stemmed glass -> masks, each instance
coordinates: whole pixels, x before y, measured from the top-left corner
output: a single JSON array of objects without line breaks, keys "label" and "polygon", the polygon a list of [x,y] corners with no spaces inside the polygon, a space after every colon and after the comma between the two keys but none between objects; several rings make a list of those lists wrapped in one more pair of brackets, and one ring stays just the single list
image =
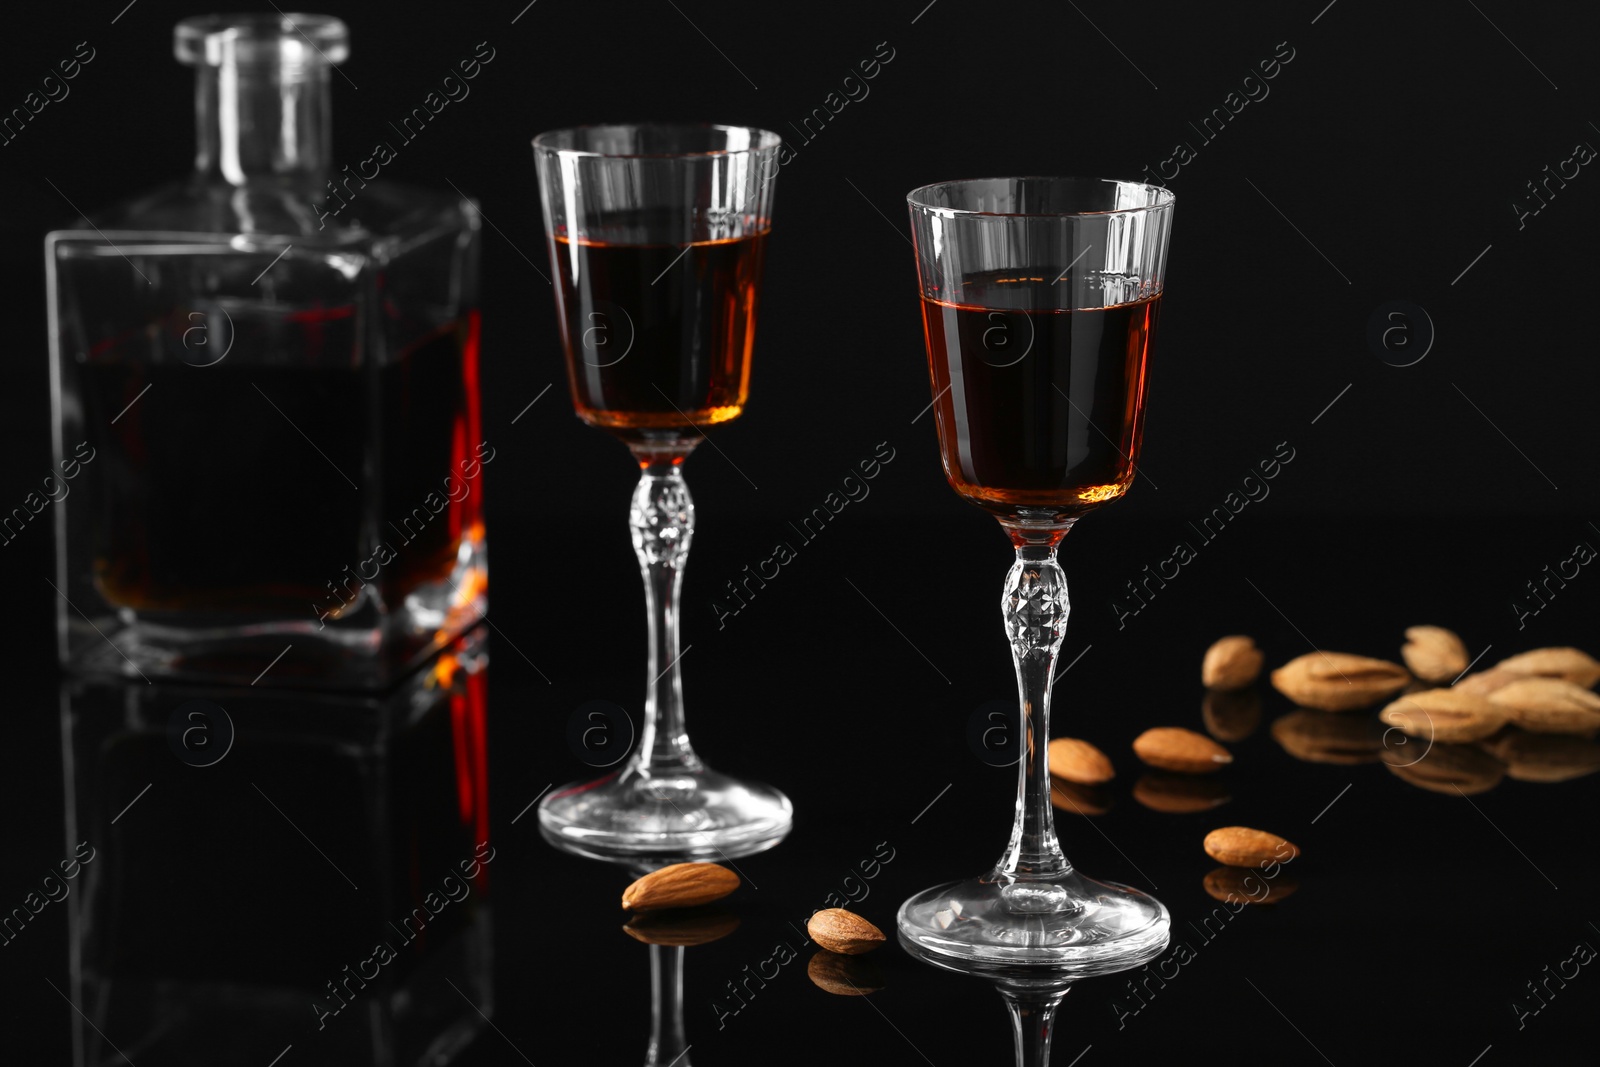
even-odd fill
[{"label": "stemmed glass", "polygon": [[[695,513],[680,467],[710,427],[739,417],[747,399],[758,289],[770,220],[780,138],[754,128],[708,125],[609,125],[550,131],[534,139],[534,151],[572,399],[580,419],[611,433],[629,447],[642,470],[629,513],[633,544],[643,573],[649,618],[648,689],[638,747],[620,771],[598,781],[571,785],[549,795],[539,807],[543,831],[578,851],[597,856],[733,856],[768,848],[787,833],[793,816],[789,800],[773,788],[734,779],[707,768],[691,748],[684,724],[679,657],[679,597]],[[593,605],[596,623],[605,624],[606,605]]]},{"label": "stemmed glass", "polygon": [[1065,577],[1057,561],[1057,547],[1077,519],[1093,507],[1124,495],[1134,478],[1142,428],[1146,362],[1161,302],[1174,197],[1162,187],[1110,180],[1025,177],[946,182],[919,188],[908,194],[937,427],[946,478],[960,495],[996,516],[1017,554],[1003,587],[1002,610],[1016,668],[1026,746],[1018,771],[1018,798],[1010,841],[995,867],[983,876],[932,888],[905,901],[897,916],[902,936],[929,953],[970,961],[1051,965],[1089,972],[1156,956],[1167,943],[1170,920],[1164,905],[1135,889],[1090,880],[1076,871],[1060,849],[1053,825],[1047,752],[1051,687],[1068,611]]}]

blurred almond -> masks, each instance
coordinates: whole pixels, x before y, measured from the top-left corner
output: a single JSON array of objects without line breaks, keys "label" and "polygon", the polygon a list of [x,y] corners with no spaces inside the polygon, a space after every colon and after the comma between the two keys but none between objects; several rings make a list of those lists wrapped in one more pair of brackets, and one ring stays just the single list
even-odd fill
[{"label": "blurred almond", "polygon": [[1212,830],[1204,839],[1204,850],[1214,859],[1229,866],[1257,868],[1290,861],[1300,855],[1300,850],[1287,840],[1275,834],[1247,827],[1233,826]]},{"label": "blurred almond", "polygon": [[1500,667],[1494,667],[1489,669],[1472,673],[1462,678],[1451,686],[1454,690],[1485,696],[1513,681],[1531,676],[1523,673],[1504,669]]},{"label": "blurred almond", "polygon": [[1261,700],[1255,689],[1247,688],[1230,690],[1214,689],[1207,691],[1202,703],[1202,718],[1208,732],[1219,741],[1238,742],[1250,736],[1258,727],[1261,715]]},{"label": "blurred almond", "polygon": [[1061,779],[1052,779],[1051,801],[1053,806],[1059,809],[1088,816],[1103,815],[1109,811],[1111,804],[1111,797],[1106,790],[1098,787],[1082,785]]},{"label": "blurred almond", "polygon": [[1073,738],[1058,738],[1049,742],[1048,751],[1049,770],[1052,777],[1087,785],[1095,785],[1110,781],[1114,776],[1114,769],[1108,757],[1100,750],[1089,742]]},{"label": "blurred almond", "polygon": [[1507,710],[1512,723],[1532,732],[1580,735],[1590,735],[1600,728],[1600,694],[1559,678],[1539,676],[1529,676],[1513,681],[1489,694],[1487,699]]},{"label": "blurred almond", "polygon": [[1226,749],[1208,737],[1193,731],[1176,727],[1150,728],[1136,738],[1132,746],[1137,757],[1148,765],[1159,769],[1188,773],[1212,773],[1232,762],[1233,757]]},{"label": "blurred almond", "polygon": [[819,946],[829,951],[846,955],[857,955],[871,951],[884,943],[885,937],[881,930],[861,916],[842,908],[829,908],[814,913],[807,924],[807,933]]},{"label": "blurred almond", "polygon": [[1292,894],[1298,887],[1296,880],[1282,871],[1276,877],[1268,878],[1260,871],[1232,866],[1221,866],[1204,876],[1203,884],[1205,891],[1215,899],[1225,903],[1241,900],[1253,904],[1273,904]]},{"label": "blurred almond", "polygon": [[695,862],[668,865],[646,874],[628,886],[622,897],[622,906],[626,909],[641,911],[692,907],[712,902],[728,895],[738,888],[741,879],[733,871],[714,863]]},{"label": "blurred almond", "polygon": [[1412,678],[1404,667],[1384,660],[1344,653],[1315,651],[1298,657],[1273,672],[1271,678],[1273,686],[1299,705],[1325,711],[1347,711],[1369,706],[1404,689]]},{"label": "blurred almond", "polygon": [[1520,781],[1554,783],[1582,777],[1600,770],[1600,746],[1590,741],[1552,734],[1535,734],[1512,730],[1482,743],[1484,749],[1506,764],[1506,776]]},{"label": "blurred almond", "polygon": [[864,995],[883,989],[883,980],[879,971],[870,961],[856,957],[841,955],[825,950],[814,954],[808,962],[807,973],[815,985],[829,993],[844,996],[855,996]]},{"label": "blurred almond", "polygon": [[1496,667],[1517,673],[1560,678],[1586,688],[1592,688],[1600,678],[1600,662],[1580,650],[1570,647],[1553,647],[1532,650],[1502,660]]},{"label": "blurred almond", "polygon": [[739,925],[738,916],[719,908],[700,907],[694,909],[650,912],[636,915],[623,926],[623,931],[636,940],[650,944],[679,947],[695,946],[715,941],[733,932]]},{"label": "blurred almond", "polygon": [[1402,657],[1405,663],[1418,678],[1436,684],[1446,684],[1456,679],[1468,668],[1470,659],[1464,642],[1452,631],[1440,626],[1412,626],[1405,631],[1406,641],[1402,648]]},{"label": "blurred almond", "polygon": [[1424,691],[1401,697],[1385,707],[1379,717],[1382,722],[1414,737],[1450,743],[1477,741],[1494,733],[1507,723],[1508,713],[1487,698],[1453,688],[1443,688]]},{"label": "blurred almond", "polygon": [[1412,744],[1384,750],[1382,759],[1392,773],[1411,784],[1423,789],[1448,795],[1470,795],[1484,792],[1498,785],[1505,773],[1505,765],[1493,755],[1471,745],[1436,743],[1421,748],[1420,753],[1410,751]]},{"label": "blurred almond", "polygon": [[1334,716],[1315,711],[1297,709],[1274,721],[1271,730],[1273,738],[1293,757],[1308,762],[1345,765],[1378,762],[1378,752],[1383,746],[1381,729],[1369,717]]},{"label": "blurred almond", "polygon": [[1231,635],[1218,640],[1205,653],[1202,665],[1202,684],[1209,689],[1237,689],[1250,685],[1259,676],[1263,661],[1263,655],[1249,636]]},{"label": "blurred almond", "polygon": [[1226,783],[1215,778],[1156,772],[1150,772],[1141,776],[1134,786],[1133,793],[1135,801],[1152,810],[1172,814],[1183,814],[1210,810],[1231,800],[1231,795]]}]

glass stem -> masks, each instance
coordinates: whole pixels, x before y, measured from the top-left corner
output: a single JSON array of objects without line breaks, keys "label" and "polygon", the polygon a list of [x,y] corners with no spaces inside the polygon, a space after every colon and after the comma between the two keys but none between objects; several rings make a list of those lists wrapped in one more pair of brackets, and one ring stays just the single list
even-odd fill
[{"label": "glass stem", "polygon": [[1068,990],[1062,989],[1041,993],[1022,993],[1002,988],[1000,992],[1006,1003],[1011,1022],[1017,1067],[1049,1067],[1051,1041],[1056,1010]]},{"label": "glass stem", "polygon": [[694,505],[681,472],[681,459],[653,458],[646,460],[630,506],[630,530],[644,580],[649,624],[649,673],[644,718],[638,749],[628,767],[629,776],[648,777],[700,770],[701,762],[691,747],[685,727],[679,661],[679,603],[683,573],[693,533]]},{"label": "glass stem", "polygon": [[652,996],[651,1032],[645,1067],[690,1067],[685,1054],[688,1048],[684,1019],[683,976],[684,946],[650,945]]},{"label": "glass stem", "polygon": [[1056,559],[1056,537],[1048,544],[1017,540],[1017,557],[1007,576],[1002,606],[1017,675],[1024,743],[1018,771],[1018,797],[1011,840],[996,869],[1009,882],[1051,881],[1073,870],[1058,844],[1054,828],[1048,755],[1050,700],[1056,659],[1064,634],[1069,609],[1065,576]]}]

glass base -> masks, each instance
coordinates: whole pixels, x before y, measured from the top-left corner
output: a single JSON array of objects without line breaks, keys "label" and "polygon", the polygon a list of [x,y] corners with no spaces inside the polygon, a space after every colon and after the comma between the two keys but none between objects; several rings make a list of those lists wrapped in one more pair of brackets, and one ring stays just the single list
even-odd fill
[{"label": "glass base", "polygon": [[776,845],[792,828],[792,804],[782,793],[765,784],[744,782],[705,768],[646,776],[629,770],[590,782],[572,784],[548,796],[540,805],[539,816],[545,836],[567,851],[602,859],[653,857],[676,860],[729,858],[758,852]]},{"label": "glass base", "polygon": [[896,922],[903,939],[929,955],[982,964],[1045,966],[1084,975],[1127,969],[1157,957],[1169,943],[1170,915],[1162,903],[1137,890],[1116,884],[1098,882],[1071,872],[1053,881],[1017,882],[998,874],[933,887],[904,901]]}]

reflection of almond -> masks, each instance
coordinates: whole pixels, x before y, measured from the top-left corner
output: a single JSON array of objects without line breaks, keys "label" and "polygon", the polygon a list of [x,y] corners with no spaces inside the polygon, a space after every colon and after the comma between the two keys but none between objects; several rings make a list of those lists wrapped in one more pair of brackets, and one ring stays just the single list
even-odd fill
[{"label": "reflection of almond", "polygon": [[1424,745],[1412,744],[1384,750],[1382,759],[1392,773],[1411,784],[1424,789],[1449,795],[1482,793],[1498,785],[1504,775],[1505,766],[1492,755],[1474,746],[1461,744],[1438,743]]},{"label": "reflection of almond", "polygon": [[728,895],[738,888],[741,879],[733,871],[714,863],[695,862],[668,865],[646,874],[627,887],[622,896],[622,906],[626,909],[641,911],[691,907],[712,902]]},{"label": "reflection of almond", "polygon": [[1202,684],[1209,689],[1237,689],[1251,684],[1259,675],[1264,657],[1249,636],[1233,635],[1219,639],[1206,651],[1202,665]]},{"label": "reflection of almond", "polygon": [[1220,863],[1235,867],[1266,867],[1274,863],[1288,862],[1300,855],[1300,850],[1285,839],[1275,834],[1252,828],[1233,826],[1212,830],[1204,840],[1205,852]]},{"label": "reflection of almond", "polygon": [[807,971],[810,978],[819,988],[836,995],[847,996],[865,995],[883,988],[883,981],[880,972],[870,961],[820,950],[812,956],[808,963]]},{"label": "reflection of almond", "polygon": [[1505,725],[1508,716],[1506,710],[1492,703],[1486,698],[1452,688],[1427,690],[1401,697],[1384,708],[1379,717],[1381,721],[1414,737],[1450,743],[1472,742],[1491,735]]},{"label": "reflection of almond", "polygon": [[1095,746],[1086,741],[1073,738],[1058,738],[1049,742],[1048,749],[1049,770],[1052,777],[1088,785],[1100,784],[1111,780],[1114,776],[1114,769],[1108,757]]},{"label": "reflection of almond", "polygon": [[1405,668],[1388,661],[1345,653],[1315,651],[1298,657],[1271,673],[1272,685],[1299,705],[1326,711],[1346,711],[1368,706],[1405,688],[1412,678]]},{"label": "reflection of almond", "polygon": [[1407,665],[1418,678],[1434,684],[1448,684],[1469,667],[1469,656],[1464,643],[1454,632],[1438,626],[1412,626],[1405,631],[1406,642],[1402,648],[1402,657]]},{"label": "reflection of almond", "polygon": [[1141,776],[1134,786],[1133,795],[1135,800],[1151,810],[1172,814],[1184,814],[1209,810],[1228,802],[1231,796],[1226,783],[1215,778],[1203,778],[1186,775],[1151,772]]},{"label": "reflection of almond", "polygon": [[1578,649],[1569,647],[1556,647],[1531,650],[1505,659],[1495,666],[1517,673],[1560,678],[1586,688],[1592,688],[1600,678],[1600,662]]},{"label": "reflection of almond", "polygon": [[1559,782],[1582,777],[1600,770],[1600,745],[1578,738],[1547,734],[1532,734],[1513,729],[1482,743],[1482,747],[1506,764],[1506,776],[1518,780],[1532,782]]},{"label": "reflection of almond", "polygon": [[1152,767],[1184,773],[1206,773],[1213,772],[1232,762],[1232,755],[1224,748],[1209,738],[1194,731],[1176,727],[1150,728],[1136,738],[1132,746],[1139,759]]},{"label": "reflection of almond", "polygon": [[1105,789],[1093,786],[1087,786],[1060,779],[1052,779],[1051,802],[1055,808],[1084,815],[1102,815],[1109,811],[1112,799]]},{"label": "reflection of almond", "polygon": [[689,910],[662,911],[636,915],[621,929],[635,939],[645,943],[667,946],[695,946],[717,940],[733,932],[739,925],[739,918],[727,911],[711,908],[698,908]]},{"label": "reflection of almond", "polygon": [[819,946],[832,952],[848,955],[857,955],[870,951],[885,942],[885,936],[876,926],[853,912],[840,908],[831,908],[815,912],[807,923],[808,934]]},{"label": "reflection of almond", "polygon": [[1255,689],[1208,690],[1202,703],[1202,718],[1208,732],[1219,741],[1238,742],[1250,736],[1259,725],[1261,713],[1261,699]]},{"label": "reflection of almond", "polygon": [[1513,681],[1491,693],[1488,698],[1493,703],[1507,709],[1512,723],[1532,732],[1583,735],[1592,734],[1600,725],[1600,694],[1559,678],[1532,676]]},{"label": "reflection of almond", "polygon": [[1308,762],[1332,764],[1356,764],[1376,762],[1382,745],[1382,731],[1371,719],[1364,717],[1327,715],[1320,712],[1297,709],[1275,720],[1271,728],[1272,737],[1293,757]]},{"label": "reflection of almond", "polygon": [[1215,869],[1205,876],[1203,884],[1206,892],[1215,899],[1227,903],[1239,901],[1255,904],[1273,904],[1292,894],[1298,887],[1296,880],[1286,873],[1280,871],[1277,876],[1270,878],[1255,870],[1231,866],[1223,866]]}]

